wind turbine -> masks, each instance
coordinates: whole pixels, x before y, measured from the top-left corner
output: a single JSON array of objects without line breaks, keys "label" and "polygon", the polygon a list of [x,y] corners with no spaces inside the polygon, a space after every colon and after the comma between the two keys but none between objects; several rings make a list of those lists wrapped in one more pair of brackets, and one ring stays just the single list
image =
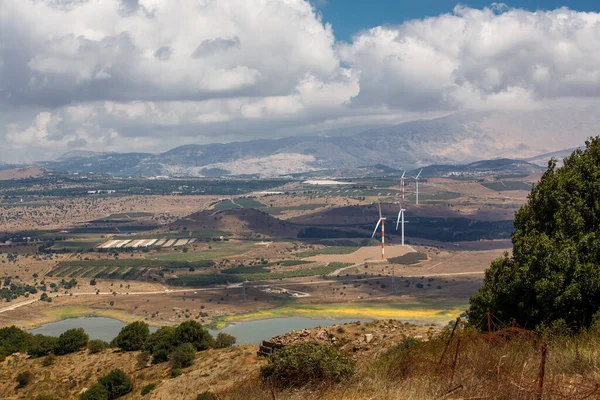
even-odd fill
[{"label": "wind turbine", "polygon": [[376,232],[380,224],[381,224],[381,254],[382,260],[385,260],[385,249],[384,251],[385,243],[385,238],[384,227],[386,218],[382,216],[381,207],[381,203],[380,200],[378,204],[379,210],[379,219],[375,228],[372,235],[372,238],[374,238]]},{"label": "wind turbine", "polygon": [[419,202],[419,178],[423,170],[424,169],[421,169],[418,174],[414,178],[416,182],[416,203],[418,206]]},{"label": "wind turbine", "polygon": [[402,246],[405,246],[404,241],[404,227],[405,223],[404,216],[405,209],[402,207],[402,203],[400,203],[400,209],[398,215],[396,227],[396,231],[401,221],[402,226],[401,229],[401,240]]},{"label": "wind turbine", "polygon": [[401,178],[401,185],[402,201],[406,200],[405,199],[405,178],[406,170],[405,170],[402,175]]}]

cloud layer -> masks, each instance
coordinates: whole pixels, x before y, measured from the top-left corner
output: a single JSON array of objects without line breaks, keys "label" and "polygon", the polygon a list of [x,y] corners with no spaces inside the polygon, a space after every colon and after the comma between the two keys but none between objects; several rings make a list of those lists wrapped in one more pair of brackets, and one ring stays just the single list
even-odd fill
[{"label": "cloud layer", "polygon": [[561,99],[592,100],[600,95],[600,15],[560,9],[543,13],[494,7],[480,10],[457,6],[452,13],[393,26],[377,27],[357,33],[350,43],[335,43],[334,28],[323,23],[317,11],[305,0],[4,0],[0,16],[0,161],[50,159],[69,149],[159,151],[182,144],[251,139],[255,137],[268,137],[348,125],[385,122],[473,108],[541,107]]}]

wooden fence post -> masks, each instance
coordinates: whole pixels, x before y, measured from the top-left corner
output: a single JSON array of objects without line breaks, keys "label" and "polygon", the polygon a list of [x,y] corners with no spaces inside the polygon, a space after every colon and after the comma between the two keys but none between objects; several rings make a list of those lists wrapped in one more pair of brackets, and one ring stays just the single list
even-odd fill
[{"label": "wooden fence post", "polygon": [[456,321],[454,325],[450,336],[447,342],[444,350],[440,358],[439,363],[441,365],[443,359],[449,347],[451,341],[454,335],[458,325],[460,321],[460,317],[457,317]]},{"label": "wooden fence post", "polygon": [[450,384],[452,383],[454,377],[456,365],[457,365],[458,358],[460,346],[461,341],[460,336],[457,341],[456,351],[452,365],[451,375]]}]

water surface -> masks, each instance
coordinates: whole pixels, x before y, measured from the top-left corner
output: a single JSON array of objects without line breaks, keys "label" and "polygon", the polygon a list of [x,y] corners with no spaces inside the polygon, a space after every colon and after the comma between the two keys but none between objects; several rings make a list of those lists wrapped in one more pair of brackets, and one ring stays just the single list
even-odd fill
[{"label": "water surface", "polygon": [[[239,322],[219,330],[210,330],[211,334],[215,336],[220,332],[228,333],[236,337],[238,344],[258,344],[263,340],[295,330],[308,329],[320,326],[327,326],[357,321],[359,319],[345,319],[341,320],[323,319],[314,319],[299,317],[289,317]],[[127,324],[116,319],[101,317],[84,317],[80,318],[71,318],[56,322],[48,323],[28,332],[35,334],[41,334],[51,336],[58,336],[66,330],[74,328],[83,328],[91,339],[100,339],[109,342],[117,336],[119,331]],[[150,331],[154,333],[158,328],[150,326]]]}]

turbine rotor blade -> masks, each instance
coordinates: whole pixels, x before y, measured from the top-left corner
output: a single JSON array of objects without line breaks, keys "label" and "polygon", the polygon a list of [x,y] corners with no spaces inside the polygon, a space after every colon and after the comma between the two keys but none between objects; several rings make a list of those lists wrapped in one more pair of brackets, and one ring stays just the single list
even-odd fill
[{"label": "turbine rotor blade", "polygon": [[421,169],[415,178],[416,179],[418,179],[420,176],[423,170],[424,169]]},{"label": "turbine rotor blade", "polygon": [[382,215],[381,206],[381,202],[379,202],[379,217],[381,221]]},{"label": "turbine rotor blade", "polygon": [[374,230],[372,235],[372,239],[373,239],[381,222],[383,220],[379,219],[377,224]]}]

